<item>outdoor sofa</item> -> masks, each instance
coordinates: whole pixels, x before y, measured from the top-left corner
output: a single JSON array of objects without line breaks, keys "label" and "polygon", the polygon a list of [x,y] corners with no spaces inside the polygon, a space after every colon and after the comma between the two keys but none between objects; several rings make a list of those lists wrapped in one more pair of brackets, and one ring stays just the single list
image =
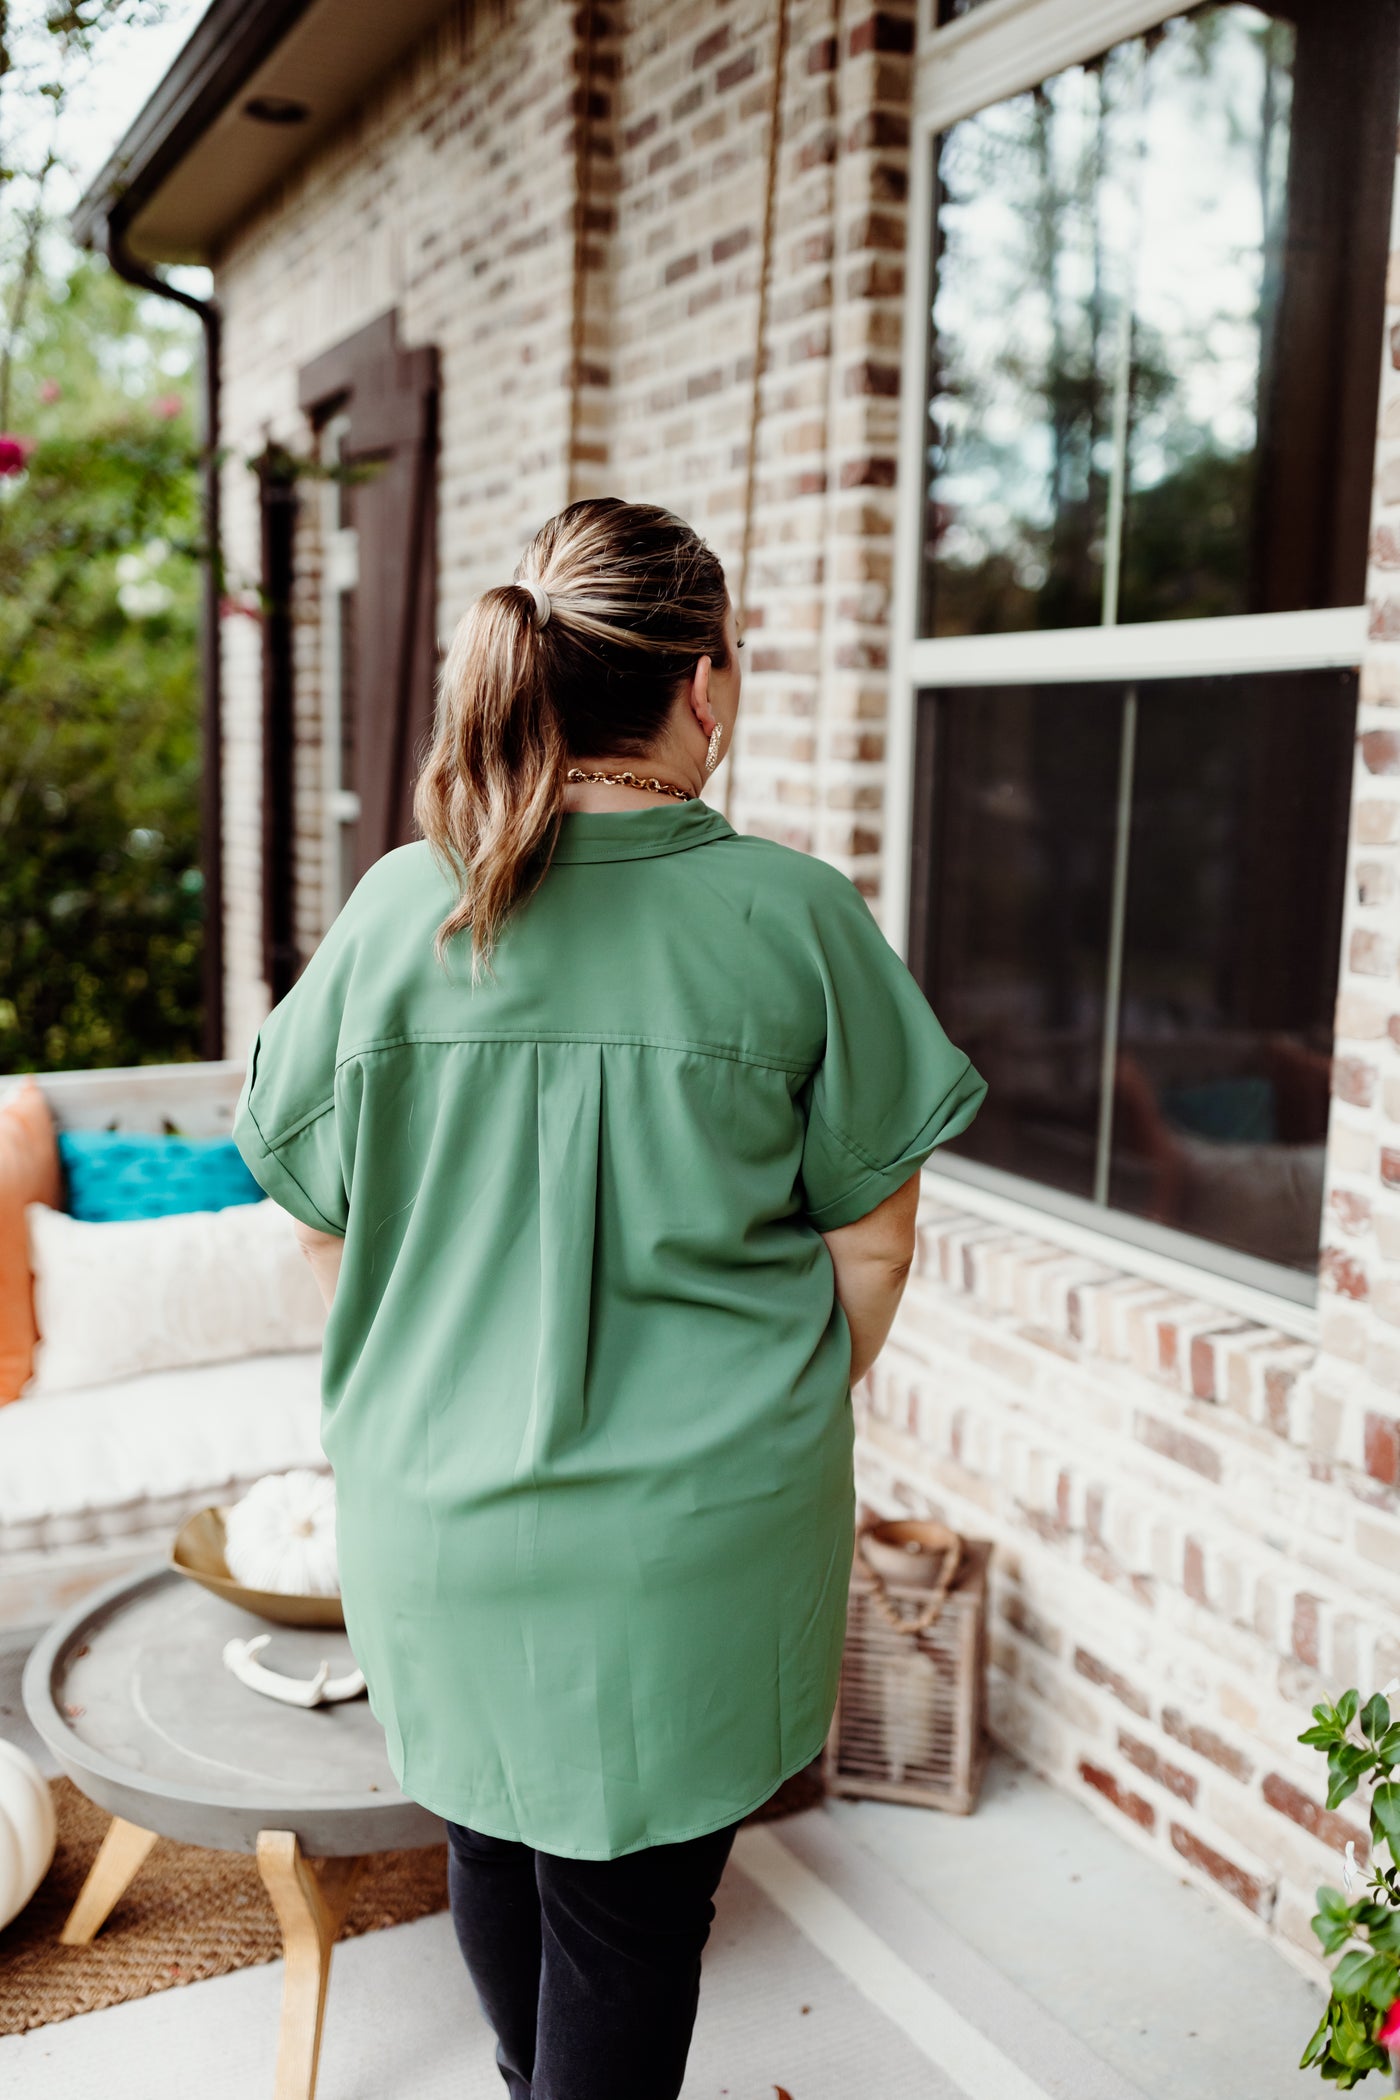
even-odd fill
[{"label": "outdoor sofa", "polygon": [[[302,1350],[151,1373],[72,1391],[26,1396],[0,1407],[0,1633],[39,1629],[84,1592],[166,1553],[177,1526],[195,1509],[236,1498],[253,1480],[269,1472],[325,1463],[319,1445],[320,1350]],[[228,1134],[245,1070],[241,1059],[36,1076],[60,1130],[115,1129],[208,1137]]]}]

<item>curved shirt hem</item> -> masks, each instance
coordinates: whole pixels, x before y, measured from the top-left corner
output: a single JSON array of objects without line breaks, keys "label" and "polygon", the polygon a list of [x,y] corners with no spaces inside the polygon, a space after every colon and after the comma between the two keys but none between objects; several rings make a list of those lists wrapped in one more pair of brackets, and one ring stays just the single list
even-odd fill
[{"label": "curved shirt hem", "polygon": [[831,1729],[828,1721],[813,1747],[783,1768],[778,1777],[738,1809],[680,1830],[645,1837],[637,1843],[609,1852],[586,1851],[543,1844],[520,1833],[518,1829],[495,1828],[475,1816],[452,1811],[411,1791],[396,1774],[401,1791],[418,1805],[446,1820],[499,1840],[519,1842],[558,1858],[601,1861],[623,1857],[658,1846],[684,1842],[716,1832],[743,1820],[765,1804],[787,1780],[811,1764],[823,1751]]}]

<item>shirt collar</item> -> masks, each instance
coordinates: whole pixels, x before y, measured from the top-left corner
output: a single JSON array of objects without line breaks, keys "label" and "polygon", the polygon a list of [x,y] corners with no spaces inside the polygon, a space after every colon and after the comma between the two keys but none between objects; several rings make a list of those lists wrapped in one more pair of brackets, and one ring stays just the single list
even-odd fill
[{"label": "shirt collar", "polygon": [[723,814],[700,798],[625,811],[597,812],[569,812],[563,816],[552,860],[563,863],[592,863],[659,857],[736,835]]}]

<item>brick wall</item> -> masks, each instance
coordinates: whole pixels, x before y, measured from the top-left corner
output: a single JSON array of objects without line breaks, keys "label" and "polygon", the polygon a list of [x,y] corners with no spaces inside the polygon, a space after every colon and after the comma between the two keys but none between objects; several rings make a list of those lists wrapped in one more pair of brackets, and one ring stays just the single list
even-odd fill
[{"label": "brick wall", "polygon": [[[716,782],[740,826],[824,854],[873,894],[878,887],[899,360],[914,9],[792,0],[759,446],[743,716],[731,781]],[[629,12],[618,91],[609,470],[613,485],[688,513],[737,569],[761,248],[761,197],[774,46],[772,0],[730,7],[641,0]]]},{"label": "brick wall", "polygon": [[1363,666],[1328,1158],[1317,1346],[1056,1246],[1052,1220],[1018,1233],[926,1193],[915,1278],[891,1345],[860,1392],[860,1488],[872,1509],[933,1513],[995,1541],[991,1654],[993,1727],[999,1738],[1183,1873],[1271,1932],[1299,1966],[1318,1973],[1309,1921],[1318,1884],[1339,1882],[1347,1841],[1366,1857],[1365,1818],[1354,1802],[1329,1815],[1322,1760],[1295,1743],[1314,1702],[1357,1682],[1365,1693],[1400,1675],[1400,638],[1400,260],[1391,258],[1368,597],[1371,637]]},{"label": "brick wall", "polygon": [[[613,491],[673,505],[695,520],[735,573],[740,543],[774,43],[770,0],[646,0],[599,10],[590,51],[580,21],[549,0],[513,0],[506,8],[456,12],[346,131],[239,233],[215,271],[225,317],[226,545],[234,598],[256,580],[256,491],[245,463],[270,437],[305,451],[311,438],[296,407],[297,369],[392,305],[405,343],[434,342],[442,355],[440,631],[444,639],[476,592],[511,572],[525,538],[571,494]],[[913,7],[910,0],[873,12],[833,0],[792,0],[750,591],[747,703],[735,757],[713,788],[738,824],[827,854],[874,895],[878,869]],[[266,1006],[258,942],[257,629],[234,611],[227,622],[226,948],[229,1046],[246,1043]],[[308,796],[317,793],[316,592],[298,592],[298,722]],[[299,844],[298,929],[311,941],[320,911],[319,824]],[[586,167],[582,356],[573,368],[574,256],[581,164]],[[305,571],[316,568],[314,504],[307,504]]]},{"label": "brick wall", "polygon": [[[873,1508],[933,1510],[995,1541],[991,1712],[998,1737],[1308,1964],[1311,1897],[1361,1823],[1321,1809],[1320,1762],[1293,1741],[1314,1698],[1400,1673],[1400,357],[1387,348],[1373,577],[1375,641],[1365,670],[1329,1176],[1320,1349],[1057,1246],[1049,1218],[1018,1232],[954,1209],[929,1186],[916,1275],[890,1347],[859,1396],[861,1493]],[[394,305],[403,341],[440,347],[443,389],[439,626],[444,639],[475,591],[509,574],[524,538],[571,494],[607,490],[671,504],[695,520],[734,570],[739,550],[773,54],[772,0],[620,0],[586,21],[550,0],[507,0],[454,15],[332,145],[239,235],[216,273],[227,316],[228,536],[234,587],[252,575],[257,533],[248,458],[269,438],[308,444],[295,404],[298,366]],[[792,0],[758,467],[744,711],[736,754],[712,789],[739,825],[826,855],[879,896],[913,4]],[[229,1049],[243,1048],[267,1005],[258,956],[258,629],[235,613],[226,621]],[[304,522],[298,617],[298,932],[309,949],[320,929],[318,532],[312,504]]]},{"label": "brick wall", "polygon": [[[246,227],[216,266],[216,290],[225,310],[224,397],[226,556],[235,601],[257,583],[257,488],[246,464],[270,438],[306,453],[312,437],[297,407],[297,372],[314,357],[396,306],[403,343],[437,343],[442,359],[439,559],[441,636],[484,584],[509,575],[527,535],[563,500],[567,469],[574,186],[574,22],[553,0],[519,0],[502,16],[492,8],[454,12],[345,130]],[[228,1047],[236,1054],[250,1039],[267,1005],[260,948],[258,743],[261,704],[257,625],[234,610],[224,622],[226,714],[226,998]],[[320,929],[319,595],[315,487],[302,504],[296,622],[299,811],[310,819],[298,846],[297,933],[309,948]]]},{"label": "brick wall", "polygon": [[1195,1878],[1275,1928],[1301,1960],[1315,1953],[1307,1925],[1315,1885],[1337,1878],[1347,1837],[1365,1838],[1354,1817],[1324,1814],[1317,1757],[1293,1743],[1313,1700],[1346,1681],[1382,1682],[1400,1658],[1392,1607],[1350,1512],[1366,1508],[1373,1483],[1342,1455],[1341,1413],[1308,1345],[1026,1235],[933,1201],[921,1217],[917,1269],[893,1341],[858,1395],[861,1493],[873,1509],[932,1513],[994,1541],[991,1720],[997,1737]]}]

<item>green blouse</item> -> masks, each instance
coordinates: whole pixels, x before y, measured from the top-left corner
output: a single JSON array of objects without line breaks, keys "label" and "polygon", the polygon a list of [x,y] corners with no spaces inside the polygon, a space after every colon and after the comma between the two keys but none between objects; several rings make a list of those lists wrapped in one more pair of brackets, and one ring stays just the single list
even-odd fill
[{"label": "green blouse", "polygon": [[854,1532],[850,1339],[821,1232],[862,1218],[974,1118],[986,1084],[949,1040],[851,882],[820,860],[736,831],[703,800],[565,819],[549,874],[499,940],[492,977],[473,990],[464,937],[437,963],[431,941],[454,893],[422,842],[394,850],[368,872],[254,1045],[234,1131],[251,1172],[289,1213],[346,1241],[323,1356],[323,1443],[337,1482],[340,1564],[347,1628],[403,1792],[448,1819],[566,1856],[605,1859],[735,1822],[822,1749],[836,1696]]}]

